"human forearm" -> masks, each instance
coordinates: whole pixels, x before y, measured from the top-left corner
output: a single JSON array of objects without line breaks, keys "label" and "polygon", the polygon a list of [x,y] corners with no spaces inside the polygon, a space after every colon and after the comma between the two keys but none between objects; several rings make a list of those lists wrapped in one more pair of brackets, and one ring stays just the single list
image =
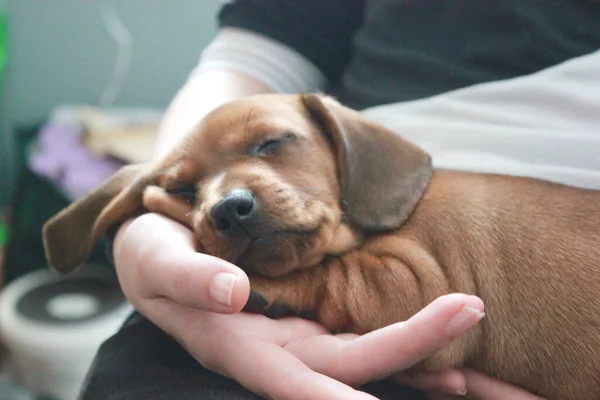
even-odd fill
[{"label": "human forearm", "polygon": [[159,129],[155,149],[154,157],[158,158],[164,155],[195,125],[208,113],[215,108],[224,103],[255,94],[270,92],[269,88],[258,80],[239,72],[214,69],[195,74],[179,91],[169,106]]}]

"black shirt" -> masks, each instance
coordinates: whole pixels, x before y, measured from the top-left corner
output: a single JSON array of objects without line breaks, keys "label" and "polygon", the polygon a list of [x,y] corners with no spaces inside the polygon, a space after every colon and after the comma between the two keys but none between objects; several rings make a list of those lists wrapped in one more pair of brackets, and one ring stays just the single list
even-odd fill
[{"label": "black shirt", "polygon": [[574,57],[589,53],[600,48],[600,2],[594,0],[311,0],[233,0],[223,6],[219,15],[219,25],[249,29],[277,40],[293,48],[310,60],[328,77],[332,85],[328,88],[341,102],[358,109],[375,105],[422,98],[475,84],[530,74]]}]

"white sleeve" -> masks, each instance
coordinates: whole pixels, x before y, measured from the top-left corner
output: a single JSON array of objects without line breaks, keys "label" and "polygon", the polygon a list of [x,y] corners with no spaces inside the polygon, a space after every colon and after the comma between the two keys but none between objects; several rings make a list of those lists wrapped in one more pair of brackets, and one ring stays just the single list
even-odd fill
[{"label": "white sleeve", "polygon": [[313,63],[290,47],[268,37],[243,29],[227,27],[219,30],[216,36],[204,50],[201,55],[199,63],[190,76],[190,78],[201,72],[213,69],[221,69],[237,71],[253,77],[263,83],[276,93],[294,93],[322,91],[326,83],[326,77]]},{"label": "white sleeve", "polygon": [[568,61],[533,74],[517,78],[480,84],[416,101],[379,106],[363,111],[366,117],[384,124],[422,147],[432,155],[434,163],[437,167],[535,177],[577,186],[600,189],[600,50]]}]

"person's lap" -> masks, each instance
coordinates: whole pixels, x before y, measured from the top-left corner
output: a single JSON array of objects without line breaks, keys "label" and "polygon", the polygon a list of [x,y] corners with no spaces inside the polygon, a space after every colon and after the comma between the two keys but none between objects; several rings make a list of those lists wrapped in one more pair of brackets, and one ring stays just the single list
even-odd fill
[{"label": "person's lap", "polygon": [[[121,400],[152,399],[156,400],[176,398],[180,400],[190,399],[249,400],[258,400],[260,397],[248,391],[235,382],[205,369],[175,341],[156,326],[135,312],[119,331],[101,346],[82,389],[80,400],[96,400],[102,399]],[[381,381],[369,384],[362,389],[382,400],[400,399],[405,400],[420,400],[425,398],[422,394],[407,388],[403,388],[393,383]]]}]

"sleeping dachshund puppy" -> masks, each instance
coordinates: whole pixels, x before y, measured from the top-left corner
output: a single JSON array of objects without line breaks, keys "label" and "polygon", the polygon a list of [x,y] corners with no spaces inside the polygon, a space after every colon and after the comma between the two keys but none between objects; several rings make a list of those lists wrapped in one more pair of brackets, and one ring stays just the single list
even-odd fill
[{"label": "sleeping dachshund puppy", "polygon": [[164,189],[161,211],[192,228],[201,251],[236,264],[249,274],[252,289],[266,299],[266,308],[278,303],[297,313],[311,312],[318,321],[333,332],[365,333],[409,318],[440,295],[458,292],[479,296],[486,305],[486,317],[476,328],[415,367],[415,371],[437,371],[467,365],[551,400],[600,400],[600,191],[585,190],[533,179],[432,169],[430,157],[420,148],[326,96],[305,93],[301,95],[260,95],[229,103],[214,110],[160,162],[124,167],[103,185],[55,216],[42,229],[48,261],[55,269],[65,274],[84,264],[93,245],[107,229],[145,210],[142,193],[150,184]]}]

